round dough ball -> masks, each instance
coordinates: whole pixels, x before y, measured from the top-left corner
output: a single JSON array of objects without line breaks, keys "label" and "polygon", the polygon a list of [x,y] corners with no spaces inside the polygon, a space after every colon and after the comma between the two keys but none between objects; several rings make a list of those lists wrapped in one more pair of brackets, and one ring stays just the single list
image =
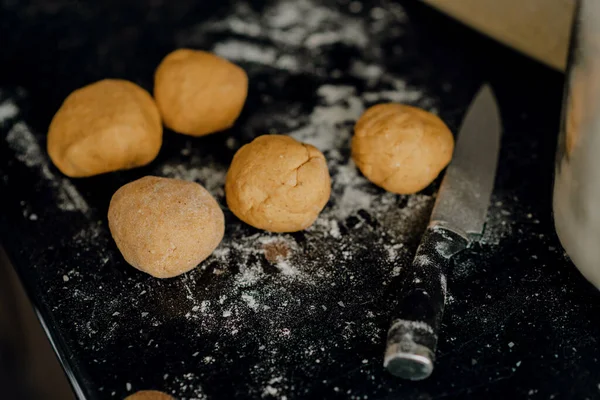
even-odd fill
[{"label": "round dough ball", "polygon": [[313,146],[301,143],[288,136],[280,135],[264,135],[245,145],[235,154],[227,175],[225,188],[227,203],[231,211],[243,221],[257,228],[274,232],[295,232],[309,227],[316,219],[330,197],[331,183],[326,161],[322,153]]},{"label": "round dough ball", "polygon": [[168,54],[156,69],[154,95],[164,121],[165,125],[176,132],[194,136],[201,136],[220,131],[232,126],[241,112],[247,95],[248,85],[248,79],[244,70],[236,65],[226,60],[208,52],[185,49],[181,49]]},{"label": "round dough ball", "polygon": [[367,179],[388,191],[399,194],[410,194],[420,191],[429,185],[449,163],[452,157],[454,142],[452,133],[440,118],[419,108],[398,104],[379,104],[368,109],[355,124],[355,134],[352,140],[352,158]]},{"label": "round dough ball", "polygon": [[111,200],[108,213],[109,228],[118,248],[127,262],[136,268],[158,278],[167,278],[176,276],[191,270],[208,257],[219,244],[224,235],[224,215],[215,199],[198,183],[174,179],[148,176],[127,184],[116,191]]},{"label": "round dough ball", "polygon": [[174,397],[162,392],[153,390],[142,390],[128,396],[123,400],[175,400]]},{"label": "round dough ball", "polygon": [[106,79],[86,86],[71,93],[66,99],[54,117],[49,127],[47,148],[50,158],[60,171],[69,177],[84,177],[146,165],[156,157],[162,144],[162,125],[158,110],[150,94],[132,82],[122,80]]}]

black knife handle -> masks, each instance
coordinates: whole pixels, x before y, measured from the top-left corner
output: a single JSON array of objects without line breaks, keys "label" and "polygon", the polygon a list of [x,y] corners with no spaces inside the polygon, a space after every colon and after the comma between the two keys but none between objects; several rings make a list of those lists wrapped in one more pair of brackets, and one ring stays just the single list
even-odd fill
[{"label": "black knife handle", "polygon": [[393,314],[393,320],[388,333],[384,366],[393,375],[412,380],[419,380],[427,378],[433,370],[434,355],[437,345],[438,333],[444,310],[446,294],[446,274],[449,268],[451,257],[466,248],[468,243],[467,238],[441,226],[435,225],[427,228],[412,263],[405,272],[405,279],[399,303]]}]

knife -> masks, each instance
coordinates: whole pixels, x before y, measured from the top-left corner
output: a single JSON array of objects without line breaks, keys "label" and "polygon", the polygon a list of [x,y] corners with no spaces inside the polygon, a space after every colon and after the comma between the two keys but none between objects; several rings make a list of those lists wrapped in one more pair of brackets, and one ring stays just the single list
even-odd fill
[{"label": "knife", "polygon": [[454,154],[441,185],[429,224],[422,238],[413,261],[404,273],[406,278],[399,303],[393,314],[394,319],[388,332],[384,366],[392,375],[411,380],[423,380],[433,372],[436,346],[446,298],[446,274],[450,266],[452,257],[479,239],[483,231],[495,177],[501,136],[501,122],[496,100],[490,87],[486,84],[481,88],[469,107],[460,129]]}]

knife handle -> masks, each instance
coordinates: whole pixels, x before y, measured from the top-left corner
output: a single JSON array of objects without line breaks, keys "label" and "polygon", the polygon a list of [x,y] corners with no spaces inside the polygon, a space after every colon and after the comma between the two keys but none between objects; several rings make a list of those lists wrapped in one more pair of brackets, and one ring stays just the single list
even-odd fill
[{"label": "knife handle", "polygon": [[438,225],[428,227],[417,250],[414,260],[405,273],[405,279],[399,303],[393,314],[393,321],[388,332],[384,366],[391,374],[410,380],[419,380],[427,378],[432,372],[438,337],[438,332],[444,311],[446,292],[446,274],[449,268],[451,257],[466,248],[468,243],[467,239],[461,235]]}]

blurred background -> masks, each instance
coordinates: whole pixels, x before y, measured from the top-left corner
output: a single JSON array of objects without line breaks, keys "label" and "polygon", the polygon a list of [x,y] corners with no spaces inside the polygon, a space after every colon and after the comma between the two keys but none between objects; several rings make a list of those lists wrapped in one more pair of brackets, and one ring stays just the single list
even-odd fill
[{"label": "blurred background", "polygon": [[0,246],[0,398],[5,400],[20,399],[51,400],[68,400],[74,398],[71,388],[29,300],[12,267],[3,249]]}]

